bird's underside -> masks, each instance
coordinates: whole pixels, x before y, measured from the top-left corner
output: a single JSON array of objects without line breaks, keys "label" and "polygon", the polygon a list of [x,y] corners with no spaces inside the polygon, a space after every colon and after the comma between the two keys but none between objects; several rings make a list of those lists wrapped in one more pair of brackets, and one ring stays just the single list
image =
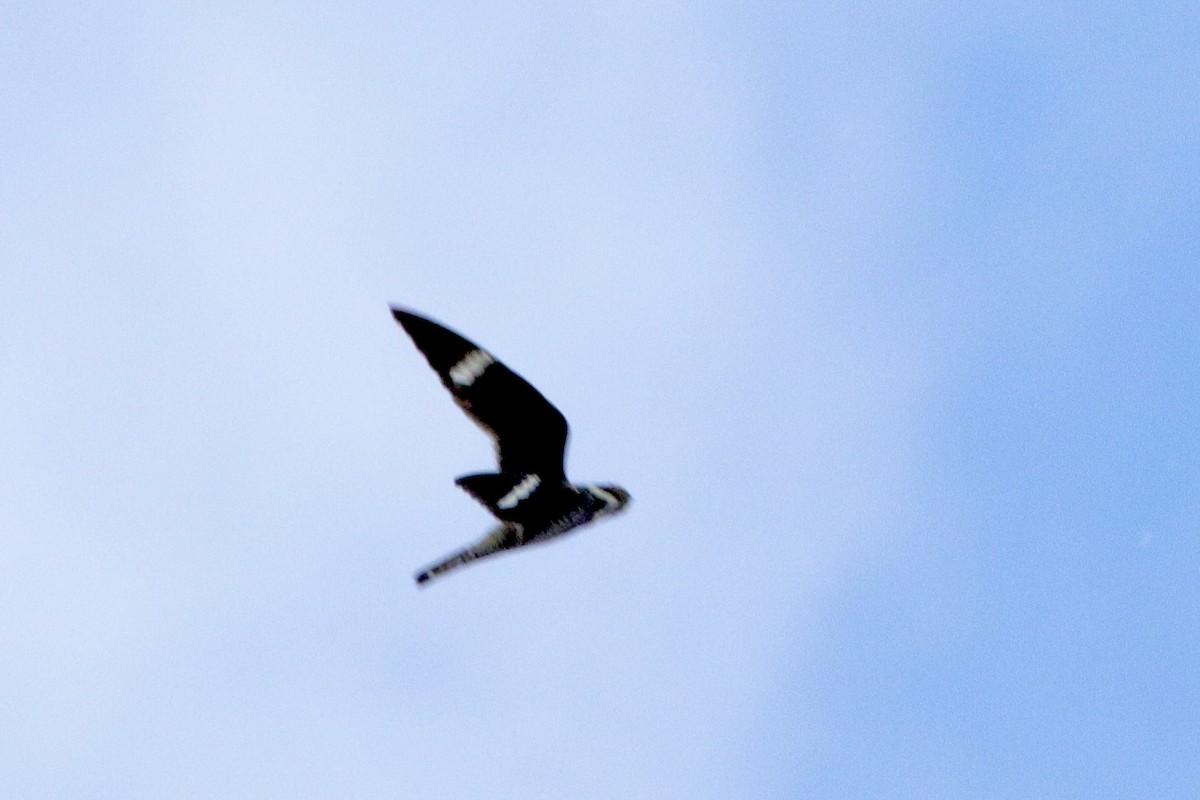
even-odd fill
[{"label": "bird's underside", "polygon": [[465,564],[504,551],[556,537],[595,519],[621,510],[629,501],[629,494],[617,486],[575,486],[567,481],[563,467],[569,426],[561,413],[535,388],[485,350],[451,330],[413,312],[393,307],[393,315],[428,361],[457,404],[494,440],[499,472],[463,475],[455,482],[488,509],[500,523],[478,541],[451,554],[416,574],[418,585]]}]

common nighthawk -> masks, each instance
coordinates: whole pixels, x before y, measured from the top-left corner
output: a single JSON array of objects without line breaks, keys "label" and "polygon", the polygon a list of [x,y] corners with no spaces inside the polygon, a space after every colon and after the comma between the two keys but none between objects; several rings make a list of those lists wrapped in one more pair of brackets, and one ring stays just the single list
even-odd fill
[{"label": "common nighthawk", "polygon": [[563,415],[530,384],[482,348],[454,332],[418,314],[392,306],[392,312],[458,404],[495,442],[499,472],[463,475],[454,482],[483,504],[500,523],[475,543],[453,553],[415,574],[418,585],[470,562],[502,551],[555,538],[594,520],[618,512],[628,504],[630,496],[624,489],[610,485],[575,485],[566,480],[564,462],[569,427]]}]

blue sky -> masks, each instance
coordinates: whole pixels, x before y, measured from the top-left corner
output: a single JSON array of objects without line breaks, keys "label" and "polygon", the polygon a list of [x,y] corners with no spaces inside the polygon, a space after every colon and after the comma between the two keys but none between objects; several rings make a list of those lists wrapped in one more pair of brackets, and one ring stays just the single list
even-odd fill
[{"label": "blue sky", "polygon": [[[1187,798],[1200,782],[1200,438],[1196,354],[1200,349],[1200,17],[1193,4],[1042,3],[738,4],[9,4],[0,9],[0,362],[0,791],[11,797]],[[571,420],[570,475],[624,484],[636,498],[627,514],[548,547],[497,558],[417,592],[412,570],[480,535],[489,520],[451,479],[490,466],[489,442],[460,414],[386,310],[391,301],[426,311],[479,341],[536,384]]]}]

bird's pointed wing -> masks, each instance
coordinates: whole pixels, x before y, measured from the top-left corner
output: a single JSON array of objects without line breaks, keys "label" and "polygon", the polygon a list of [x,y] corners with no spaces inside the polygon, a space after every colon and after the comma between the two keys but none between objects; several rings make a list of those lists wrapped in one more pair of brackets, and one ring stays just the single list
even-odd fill
[{"label": "bird's pointed wing", "polygon": [[459,406],[492,437],[495,443],[501,472],[537,474],[547,481],[565,480],[563,464],[568,433],[568,425],[563,415],[530,384],[481,347],[447,328],[415,313],[392,306],[393,315],[428,361]]},{"label": "bird's pointed wing", "polygon": [[521,522],[546,510],[546,491],[538,491],[545,485],[539,475],[479,473],[461,476],[455,480],[456,484],[485,506],[495,516],[502,521]]}]

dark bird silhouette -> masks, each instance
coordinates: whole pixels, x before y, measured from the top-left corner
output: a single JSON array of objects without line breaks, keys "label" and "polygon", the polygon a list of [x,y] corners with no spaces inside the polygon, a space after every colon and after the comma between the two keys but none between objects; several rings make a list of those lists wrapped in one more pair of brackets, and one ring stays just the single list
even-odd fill
[{"label": "dark bird silhouette", "polygon": [[558,537],[583,525],[621,510],[630,502],[630,494],[616,485],[574,485],[567,480],[564,463],[569,430],[565,417],[540,392],[487,351],[453,331],[418,314],[393,306],[392,314],[413,341],[457,403],[495,442],[499,472],[463,475],[454,482],[486,507],[499,523],[482,538],[416,573],[418,585],[482,557]]}]

